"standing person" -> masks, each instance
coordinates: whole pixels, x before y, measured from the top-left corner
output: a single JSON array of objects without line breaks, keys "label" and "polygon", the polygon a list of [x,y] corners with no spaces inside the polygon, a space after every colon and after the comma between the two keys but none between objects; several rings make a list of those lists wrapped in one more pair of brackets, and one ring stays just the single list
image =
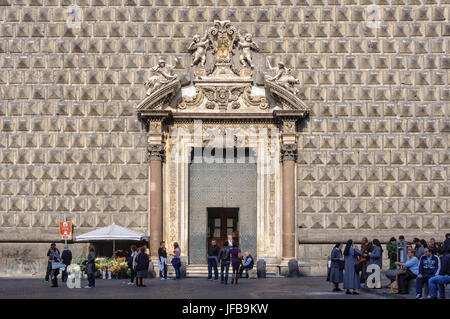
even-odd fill
[{"label": "standing person", "polygon": [[48,261],[49,261],[51,269],[50,275],[52,282],[52,286],[50,287],[58,287],[57,276],[59,274],[59,270],[58,268],[54,269],[52,268],[52,264],[60,261],[59,257],[56,252],[56,248],[52,247],[54,248],[50,248]]},{"label": "standing person", "polygon": [[431,249],[432,253],[437,255],[439,250],[439,245],[436,243],[435,238],[431,238],[428,244],[428,247]]},{"label": "standing person", "polygon": [[398,284],[399,294],[408,294],[408,282],[412,279],[416,278],[418,274],[419,265],[419,261],[415,255],[417,251],[410,249],[407,254],[408,258],[405,263],[400,262],[396,262],[397,265],[401,266],[400,272],[397,276]]},{"label": "standing person", "polygon": [[373,248],[373,246],[371,242],[370,243],[367,237],[363,237],[361,241],[361,248],[362,258],[360,258],[359,263],[362,264],[362,271],[361,275],[360,282],[361,283],[365,285],[368,276],[367,272],[367,268],[369,259],[369,255]]},{"label": "standing person", "polygon": [[[407,254],[408,248],[408,244],[405,240],[405,237],[402,235],[399,236],[399,240],[397,243],[397,262],[403,263],[405,263],[406,262],[408,258]],[[395,264],[398,265],[397,263]]]},{"label": "standing person", "polygon": [[441,267],[440,271],[438,275],[429,279],[429,298],[433,299],[437,298],[437,290],[439,290],[439,294],[441,299],[445,299],[445,289],[444,285],[450,283],[450,247],[444,248],[444,247],[439,251],[443,255],[441,258]]},{"label": "standing person", "polygon": [[380,268],[381,271],[382,267],[382,261],[383,249],[382,249],[380,241],[377,239],[373,239],[372,244],[373,242],[373,248],[372,252],[369,252],[369,265],[372,264],[377,264]]},{"label": "standing person", "polygon": [[212,280],[212,269],[214,269],[214,280],[218,280],[218,257],[220,249],[219,248],[216,244],[216,240],[213,239],[211,242],[211,246],[208,252],[208,280]]},{"label": "standing person", "polygon": [[168,271],[167,262],[167,253],[164,240],[160,242],[160,247],[158,250],[158,259],[159,257],[158,263],[158,267],[160,271],[159,273],[160,275],[160,280],[166,280],[167,278],[167,269]]},{"label": "standing person", "polygon": [[424,255],[420,258],[419,263],[419,268],[417,277],[416,282],[416,299],[422,299],[422,291],[424,282],[429,282],[429,279],[439,274],[441,266],[439,257],[433,254],[429,248],[424,248]]},{"label": "standing person", "polygon": [[421,242],[418,238],[414,238],[413,241],[413,242],[415,245],[416,256],[420,261],[420,259],[424,254],[424,248]]},{"label": "standing person", "polygon": [[62,280],[63,282],[67,282],[68,276],[67,267],[71,264],[72,258],[72,253],[69,249],[68,244],[64,245],[64,249],[61,256],[61,262],[66,265],[65,269],[62,272]]},{"label": "standing person", "polygon": [[173,253],[172,264],[174,268],[176,276],[172,279],[175,280],[179,280],[181,279],[180,275],[181,259],[180,261],[181,250],[179,247],[179,245],[176,241],[173,245],[174,249]]},{"label": "standing person", "polygon": [[227,237],[228,247],[231,249],[232,248],[234,243],[233,238],[231,234],[228,234]]},{"label": "standing person", "polygon": [[94,288],[95,286],[95,271],[96,273],[95,264],[95,250],[93,246],[92,245],[89,249],[89,253],[88,255],[86,267],[86,271],[88,278],[89,283],[88,284],[85,288]]},{"label": "standing person", "polygon": [[[237,282],[239,277],[243,278],[242,277],[242,274],[245,269],[247,271],[253,269],[254,263],[253,257],[252,257],[248,251],[245,251],[244,253],[245,257],[245,261],[244,262],[241,266],[239,270],[238,276],[236,278],[236,284]],[[248,276],[248,273],[247,274]]]},{"label": "standing person", "polygon": [[395,263],[397,260],[397,241],[395,237],[392,237],[386,245],[387,251],[388,251],[388,255],[390,262],[389,270],[390,269],[396,269],[396,265]]},{"label": "standing person", "polygon": [[131,273],[130,276],[130,283],[129,281],[128,285],[133,285],[136,274],[136,273],[133,267],[133,262],[134,258],[137,253],[137,247],[134,245],[133,244],[130,248],[131,252],[129,257],[128,258],[127,263]]},{"label": "standing person", "polygon": [[145,282],[145,278],[148,277],[149,257],[149,256],[146,252],[146,247],[144,246],[145,247],[141,247],[140,252],[137,256],[136,259],[136,277],[137,287],[146,287]]},{"label": "standing person", "polygon": [[342,252],[343,244],[339,242],[339,243],[336,244],[331,253],[330,260],[331,260],[329,281],[333,283],[334,287],[332,291],[334,292],[338,292],[342,291],[339,287],[339,283],[343,283],[344,279],[343,271],[344,269],[344,258]]},{"label": "standing person", "polygon": [[[52,270],[51,265],[51,263],[49,259],[48,262],[44,282],[48,282],[49,280],[50,275]],[[50,247],[47,252],[47,257],[50,257],[51,249],[54,249],[55,251],[55,255],[56,253],[58,257],[59,255],[59,251],[56,247],[56,245],[55,243],[51,243]]]},{"label": "standing person", "polygon": [[[221,264],[221,283],[227,285],[229,270],[231,253],[230,255],[230,249],[226,240],[224,243],[224,247],[220,250],[219,255],[219,260]],[[224,274],[224,270],[225,272],[225,277]]]},{"label": "standing person", "polygon": [[[355,269],[355,265],[358,264],[358,256],[362,256],[362,252],[359,250],[353,247],[353,242],[350,238],[347,242],[344,252],[345,269],[344,274],[344,283],[343,288],[346,289],[346,294],[353,294],[355,295],[360,294],[356,291],[360,289],[360,279],[358,274]],[[350,293],[350,289],[354,290]]]},{"label": "standing person", "polygon": [[242,258],[241,251],[238,247],[238,243],[234,241],[233,246],[233,247],[230,251],[231,256],[232,274],[232,279],[231,284],[237,284],[237,277]]}]

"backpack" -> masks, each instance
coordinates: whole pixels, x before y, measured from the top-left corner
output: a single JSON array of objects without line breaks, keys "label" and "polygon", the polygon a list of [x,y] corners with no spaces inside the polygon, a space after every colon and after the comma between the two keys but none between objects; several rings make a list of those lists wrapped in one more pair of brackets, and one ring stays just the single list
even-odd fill
[{"label": "backpack", "polygon": [[399,282],[395,281],[391,283],[390,289],[390,293],[393,294],[398,294],[399,290],[398,289],[398,283]]}]

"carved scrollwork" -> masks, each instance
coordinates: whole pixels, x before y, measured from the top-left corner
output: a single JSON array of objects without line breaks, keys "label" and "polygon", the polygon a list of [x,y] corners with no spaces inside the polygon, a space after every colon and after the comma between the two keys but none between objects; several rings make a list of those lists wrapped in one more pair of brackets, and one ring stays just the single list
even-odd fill
[{"label": "carved scrollwork", "polygon": [[180,109],[184,109],[198,107],[203,101],[205,97],[203,90],[200,88],[196,88],[196,93],[193,97],[187,96],[183,96],[181,102],[176,106]]},{"label": "carved scrollwork", "polygon": [[255,107],[258,107],[263,110],[270,108],[266,100],[265,96],[253,96],[251,87],[246,87],[242,96],[243,100],[248,104]]}]

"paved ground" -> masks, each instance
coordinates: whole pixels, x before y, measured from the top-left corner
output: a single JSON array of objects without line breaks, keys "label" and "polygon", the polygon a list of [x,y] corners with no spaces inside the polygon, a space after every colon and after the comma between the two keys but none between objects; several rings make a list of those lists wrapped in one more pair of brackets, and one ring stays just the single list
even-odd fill
[{"label": "paved ground", "polygon": [[[45,283],[40,279],[32,279],[4,278],[0,279],[0,298],[19,298],[23,299],[32,298],[66,298],[70,299],[77,298],[130,298],[134,299],[161,298],[168,299],[172,298],[207,299],[215,298],[252,299],[276,298],[341,299],[390,299],[399,297],[391,295],[385,290],[360,291],[360,295],[347,295],[343,293],[331,293],[331,285],[322,277],[303,277],[298,279],[278,278],[271,278],[254,280],[244,279],[237,285],[223,285],[216,281],[211,281],[201,278],[189,278],[178,281],[161,281],[157,279],[147,279],[147,287],[141,288],[127,285],[128,281],[115,279],[109,280],[96,280],[96,289],[71,289],[60,282],[60,288],[51,288],[49,283]],[[82,280],[82,288],[87,284],[87,280]]]}]

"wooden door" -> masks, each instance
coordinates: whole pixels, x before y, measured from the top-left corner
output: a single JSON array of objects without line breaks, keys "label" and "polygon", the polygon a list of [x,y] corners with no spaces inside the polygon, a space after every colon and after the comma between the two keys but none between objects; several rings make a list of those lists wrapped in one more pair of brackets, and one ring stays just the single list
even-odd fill
[{"label": "wooden door", "polygon": [[224,244],[228,239],[229,234],[234,242],[239,242],[238,220],[238,216],[239,208],[207,208],[208,214],[207,237],[207,241],[206,245],[207,247],[207,252],[211,246],[211,242],[213,239],[216,240],[217,246],[220,248],[224,247]]}]

